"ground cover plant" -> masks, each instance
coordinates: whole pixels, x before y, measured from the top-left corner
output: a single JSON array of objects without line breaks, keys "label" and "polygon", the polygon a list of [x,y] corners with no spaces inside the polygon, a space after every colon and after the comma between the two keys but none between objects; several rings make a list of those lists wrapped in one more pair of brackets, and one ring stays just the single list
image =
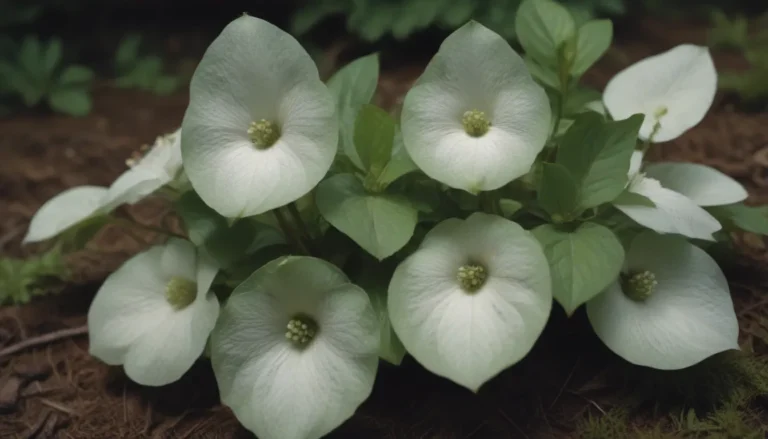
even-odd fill
[{"label": "ground cover plant", "polygon": [[766,218],[757,210],[742,205],[747,192],[727,176],[701,165],[666,163],[643,166],[643,155],[656,144],[677,137],[701,121],[713,100],[717,76],[706,48],[684,45],[637,63],[613,78],[603,95],[581,87],[578,80],[611,44],[611,22],[590,21],[577,29],[568,12],[550,1],[533,0],[522,5],[516,28],[527,56],[520,57],[500,36],[472,21],[448,37],[404,102],[399,120],[369,103],[379,69],[374,55],[352,63],[323,85],[312,62],[294,39],[266,22],[246,15],[232,22],[212,44],[192,80],[190,104],[179,131],[163,137],[109,187],[76,187],[52,199],[35,215],[25,242],[56,238],[77,248],[100,224],[131,221],[115,214],[115,207],[155,195],[170,199],[188,232],[137,255],[105,281],[89,311],[90,353],[109,364],[122,365],[131,380],[154,387],[178,380],[200,355],[210,355],[222,398],[247,428],[264,438],[320,437],[348,418],[371,391],[379,357],[398,364],[406,351],[429,370],[472,390],[524,357],[539,337],[555,300],[570,314],[584,304],[596,334],[612,350],[631,363],[661,369],[683,369],[736,346],[737,322],[724,275],[702,248],[732,228],[763,232]]}]

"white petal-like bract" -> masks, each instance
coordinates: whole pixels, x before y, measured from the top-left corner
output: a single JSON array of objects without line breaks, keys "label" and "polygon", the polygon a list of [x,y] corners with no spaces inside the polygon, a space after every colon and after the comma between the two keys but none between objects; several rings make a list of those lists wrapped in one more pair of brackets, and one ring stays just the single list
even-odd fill
[{"label": "white petal-like bract", "polygon": [[310,257],[285,257],[273,261],[259,269],[235,289],[222,311],[221,318],[211,337],[211,359],[223,402],[232,409],[239,422],[262,439],[319,439],[348,419],[371,392],[378,365],[378,352],[380,340],[378,318],[365,291],[350,283],[342,271],[326,261]]},{"label": "white petal-like bract", "polygon": [[122,204],[133,204],[153,193],[165,185],[170,183],[178,176],[182,169],[181,150],[181,138],[180,129],[172,133],[158,137],[156,141],[142,158],[135,163],[131,163],[131,168],[118,177],[110,187],[106,199],[106,203],[110,209],[114,208]]},{"label": "white petal-like bract", "polygon": [[183,120],[181,138],[185,172],[195,190],[208,205],[225,217],[241,217],[257,215],[292,202],[309,192],[327,172],[336,154],[339,131],[334,99],[320,79],[314,61],[293,37],[272,24],[254,17],[242,16],[229,24],[211,44],[194,73],[190,86],[190,102]]},{"label": "white petal-like bract", "polygon": [[64,191],[55,196],[42,205],[32,218],[27,234],[23,240],[24,243],[38,242],[52,238],[81,222],[101,213],[104,209],[104,202],[108,189],[103,187],[95,186],[78,186]]},{"label": "white petal-like bract", "polygon": [[[546,142],[550,129],[551,110],[545,91],[534,82],[522,58],[498,35],[477,22],[471,21],[447,37],[423,74],[405,97],[401,120],[404,144],[413,161],[429,176],[451,187],[476,192],[496,189],[527,173]],[[474,135],[468,129],[465,122],[480,122]]]},{"label": "white petal-like bract", "polygon": [[209,291],[217,269],[204,254],[197,255],[194,245],[188,241],[173,239],[163,246],[155,246],[131,258],[107,279],[97,293],[89,310],[88,321],[91,354],[110,365],[123,365],[127,376],[141,385],[158,386],[168,384],[179,379],[201,355],[218,316],[219,304],[215,295]]},{"label": "white petal-like bract", "polygon": [[653,163],[648,165],[645,172],[648,177],[658,180],[662,186],[684,195],[700,206],[714,206],[731,204],[740,202],[746,199],[748,194],[745,188],[735,180],[721,172],[708,166],[692,163],[681,163],[666,162],[662,163]]},{"label": "white petal-like bract", "polygon": [[410,354],[428,370],[475,391],[485,382],[526,356],[538,338],[548,319],[552,304],[551,282],[548,263],[540,245],[530,234],[515,223],[504,218],[483,213],[475,213],[465,220],[449,219],[442,222],[429,232],[418,250],[398,266],[389,285],[388,307],[393,328]]},{"label": "white petal-like bract", "polygon": [[[665,142],[678,137],[701,121],[712,104],[717,88],[717,74],[708,48],[684,43],[663,53],[643,59],[620,72],[608,82],[603,98],[605,105],[612,117],[617,120],[622,120],[638,113],[645,113],[645,119],[638,136],[645,141],[653,134],[651,142]],[[660,126],[655,130],[657,121]]]},{"label": "white petal-like bract", "polygon": [[738,324],[726,279],[714,260],[701,249],[687,242],[682,237],[662,236],[647,231],[634,239],[627,254],[627,274],[651,272],[657,283],[649,297],[643,301],[634,300],[625,295],[623,282],[618,281],[594,299],[587,303],[587,314],[596,334],[615,353],[634,364],[667,370],[686,368],[722,351],[738,348]]},{"label": "white petal-like bract", "polygon": [[684,195],[664,187],[656,180],[637,175],[629,187],[629,191],[644,196],[653,202],[655,206],[625,203],[620,200],[614,201],[614,206],[639,224],[662,234],[679,234],[691,238],[707,240],[714,240],[712,234],[722,228],[721,224],[708,212]]}]

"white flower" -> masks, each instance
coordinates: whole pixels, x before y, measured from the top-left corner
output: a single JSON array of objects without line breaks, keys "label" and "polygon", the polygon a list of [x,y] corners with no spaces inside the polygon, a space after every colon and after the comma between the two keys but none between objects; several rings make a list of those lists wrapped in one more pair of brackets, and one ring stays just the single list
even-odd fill
[{"label": "white flower", "polygon": [[194,245],[188,241],[173,239],[163,246],[156,246],[133,257],[107,279],[97,293],[88,314],[88,323],[91,354],[110,365],[123,365],[128,377],[142,385],[159,386],[178,380],[202,353],[209,335],[215,324],[219,311],[218,299],[209,290],[218,269],[203,255],[197,255]]},{"label": "white flower", "polygon": [[625,272],[618,281],[586,305],[588,317],[597,335],[613,351],[631,363],[666,370],[689,367],[719,352],[738,348],[738,325],[726,279],[714,260],[699,248],[690,244],[680,237],[662,236],[646,231],[634,239],[627,254]]},{"label": "white flower", "polygon": [[222,311],[221,318],[211,337],[211,359],[223,402],[231,408],[240,422],[261,439],[319,439],[348,419],[371,392],[377,369],[380,338],[378,318],[365,291],[350,283],[342,271],[324,260],[308,257],[286,257],[271,262],[261,268],[235,289]]},{"label": "white flower", "polygon": [[737,203],[746,199],[748,194],[745,188],[732,178],[713,168],[701,164],[689,163],[660,162],[649,164],[644,171],[646,176],[657,180],[665,187],[685,196],[700,206],[716,206]]},{"label": "white flower", "polygon": [[78,186],[64,191],[55,196],[42,205],[32,218],[27,234],[22,243],[32,243],[50,239],[64,232],[74,226],[98,215],[108,213],[105,207],[104,202],[108,189],[104,187],[94,186]]},{"label": "white flower", "polygon": [[405,98],[401,120],[404,144],[413,161],[429,176],[451,187],[476,192],[496,189],[527,173],[546,142],[550,129],[551,110],[544,90],[534,82],[523,60],[501,37],[473,20],[452,33],[443,43],[423,74]]},{"label": "white flower", "polygon": [[144,157],[128,159],[127,163],[131,168],[124,173],[110,186],[106,202],[111,208],[123,204],[134,204],[164,186],[173,182],[178,177],[182,170],[181,147],[181,141],[180,128],[172,133],[158,137]]},{"label": "white flower", "polygon": [[242,16],[229,24],[208,48],[191,81],[190,100],[182,125],[182,153],[186,172],[191,184],[205,202],[223,216],[240,217],[256,215],[287,204],[308,193],[328,171],[336,154],[339,131],[334,99],[319,77],[315,63],[294,38],[270,23],[254,17]]},{"label": "white flower", "polygon": [[663,53],[646,58],[621,71],[609,81],[603,97],[605,105],[615,120],[622,120],[640,112],[646,116],[639,133],[640,139],[656,142],[665,142],[678,137],[701,121],[712,104],[717,88],[717,75],[712,58],[707,48],[688,44],[675,47]]},{"label": "white flower", "polygon": [[[651,175],[662,177],[659,181],[640,172],[642,153],[636,150],[632,157],[629,173],[630,182],[627,188],[629,192],[641,195],[653,202],[654,206],[639,203],[627,198],[620,198],[613,203],[615,207],[639,224],[662,234],[680,234],[694,239],[713,240],[712,234],[722,228],[721,224],[709,213],[700,206],[707,205],[707,200],[717,203],[729,197],[734,198],[737,192],[732,185],[740,186],[736,182],[712,169],[700,165],[692,167],[681,165],[685,170],[685,175],[691,179],[692,185],[680,182],[668,175],[666,171],[677,168],[677,165],[663,166]],[[666,186],[665,182],[671,182],[674,189],[681,190],[687,193],[681,193]],[[690,193],[696,197],[697,202],[686,196]],[[703,200],[705,204],[696,204]]]},{"label": "white flower", "polygon": [[410,354],[427,369],[474,391],[501,371],[522,359],[532,347],[546,324],[552,305],[551,281],[547,260],[539,243],[517,224],[501,217],[475,212],[467,220],[449,219],[440,223],[428,233],[419,249],[397,267],[389,286],[388,307],[393,328]]},{"label": "white flower", "polygon": [[83,222],[100,215],[106,215],[122,204],[134,204],[167,184],[172,184],[179,176],[182,170],[179,129],[173,133],[159,137],[144,157],[137,159],[129,159],[128,163],[131,168],[125,172],[108,188],[97,186],[79,186],[64,191],[49,200],[36,212],[31,221],[28,233],[24,239],[24,243],[38,242],[52,238]]}]

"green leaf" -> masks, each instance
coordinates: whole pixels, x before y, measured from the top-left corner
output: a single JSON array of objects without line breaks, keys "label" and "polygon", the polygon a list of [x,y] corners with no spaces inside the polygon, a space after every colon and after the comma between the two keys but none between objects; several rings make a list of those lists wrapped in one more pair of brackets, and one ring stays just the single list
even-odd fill
[{"label": "green leaf", "polygon": [[52,75],[62,58],[62,43],[60,38],[52,38],[48,44],[48,45],[43,56],[44,66],[44,74],[49,77]]},{"label": "green leaf", "polygon": [[503,198],[499,200],[499,205],[501,209],[503,216],[508,218],[513,215],[521,209],[523,208],[523,204],[515,200]]},{"label": "green leaf", "polygon": [[617,204],[621,204],[638,205],[649,207],[655,207],[656,205],[652,200],[643,195],[633,192],[623,191],[614,200]]},{"label": "green leaf", "polygon": [[339,115],[341,151],[349,157],[358,168],[364,169],[361,159],[357,153],[354,142],[354,131],[357,114],[361,107],[370,102],[375,92],[378,82],[379,65],[378,54],[374,53],[360,58],[343,67],[328,80],[327,85],[336,98],[338,115]]},{"label": "green leaf", "polygon": [[563,109],[564,116],[574,116],[585,111],[586,104],[596,101],[602,101],[602,94],[596,90],[580,86],[569,88],[566,100],[564,110]]},{"label": "green leaf", "polygon": [[9,304],[23,304],[29,302],[33,297],[51,292],[51,285],[69,277],[69,271],[59,247],[57,246],[47,252],[37,256],[33,256],[25,260],[8,258],[0,258],[0,305]]},{"label": "green leaf", "polygon": [[762,235],[768,235],[768,213],[764,207],[753,207],[747,206],[742,203],[727,205],[710,207],[706,209],[721,222],[726,229],[740,229],[749,232]]},{"label": "green leaf", "polygon": [[334,227],[348,236],[370,254],[381,260],[391,255],[404,246],[410,239],[414,232],[418,214],[417,210],[403,197],[386,194],[368,194],[359,179],[349,174],[338,174],[320,183],[316,193],[316,202],[321,215]]},{"label": "green leaf", "polygon": [[126,73],[131,67],[135,65],[139,55],[139,47],[141,43],[141,36],[136,34],[132,34],[124,37],[121,41],[115,55],[115,68],[121,73]]},{"label": "green leaf", "polygon": [[104,215],[89,218],[77,224],[64,232],[58,240],[64,250],[68,252],[72,252],[82,250],[93,237],[106,225],[111,221],[111,217]]},{"label": "green leaf", "polygon": [[551,215],[553,221],[558,222],[570,221],[576,217],[577,202],[578,196],[578,185],[567,169],[561,165],[554,163],[542,163],[542,172],[538,190],[538,200],[541,207]]},{"label": "green leaf", "polygon": [[572,16],[566,8],[552,0],[526,0],[520,5],[515,19],[515,23],[518,39],[528,55],[543,65],[558,66],[558,53],[562,45],[576,36],[576,26]]},{"label": "green leaf", "polygon": [[83,88],[75,88],[66,87],[54,89],[48,98],[49,105],[56,111],[73,116],[86,116],[91,110],[92,103],[88,90]]},{"label": "green leaf", "polygon": [[625,258],[624,250],[619,240],[609,228],[593,223],[585,223],[572,231],[560,230],[548,223],[533,230],[533,234],[541,243],[550,266],[552,281],[552,291],[555,298],[563,307],[569,316],[581,305],[599,294],[618,278]]},{"label": "green leaf", "polygon": [[476,2],[470,1],[451,1],[446,4],[442,11],[440,18],[449,28],[458,28],[470,19],[477,6]]},{"label": "green leaf", "polygon": [[389,279],[391,278],[391,272],[381,270],[377,263],[377,267],[366,266],[360,275],[357,280],[358,285],[364,289],[368,294],[374,310],[379,318],[380,326],[380,341],[379,356],[386,361],[395,365],[400,365],[405,355],[406,351],[402,343],[392,328],[388,313],[387,300]]},{"label": "green leaf", "polygon": [[571,69],[571,73],[578,76],[582,74],[593,65],[596,61],[602,57],[609,47],[611,43],[613,35],[613,28],[611,20],[593,20],[586,23],[579,28],[578,33],[576,51],[576,56]]},{"label": "green leaf", "polygon": [[45,60],[42,47],[38,38],[34,36],[28,36],[23,41],[19,53],[19,62],[21,66],[34,80],[33,82],[42,82],[46,79]]},{"label": "green leaf", "polygon": [[630,159],[636,143],[639,129],[643,122],[643,115],[634,115],[627,119],[619,121],[606,121],[600,114],[588,112],[578,116],[571,127],[562,138],[558,152],[556,162],[568,169],[579,187],[579,207],[584,208],[594,207],[613,200],[623,191],[627,183]]},{"label": "green leaf", "polygon": [[297,36],[300,36],[306,33],[328,16],[343,12],[347,3],[345,0],[326,0],[319,2],[308,2],[296,11],[291,20],[291,33]]},{"label": "green leaf", "polygon": [[152,88],[153,93],[161,96],[170,95],[178,89],[180,82],[178,78],[171,76],[164,75],[157,78]]},{"label": "green leaf", "polygon": [[557,90],[560,85],[560,80],[556,71],[550,67],[541,65],[530,57],[526,55],[524,58],[529,71],[533,77],[535,79],[542,84]]},{"label": "green leaf", "polygon": [[364,104],[358,113],[354,133],[354,142],[359,157],[366,170],[376,176],[380,174],[389,160],[392,151],[395,133],[395,122],[387,112],[380,108],[370,104]]},{"label": "green leaf", "polygon": [[209,238],[215,230],[228,227],[226,218],[220,215],[203,201],[196,192],[190,191],[183,194],[175,203],[175,211],[181,218],[185,226],[190,241],[199,246],[203,245]]},{"label": "green leaf", "polygon": [[84,66],[78,65],[71,65],[66,68],[57,79],[57,84],[60,86],[80,86],[89,84],[94,79],[94,72],[90,69]]},{"label": "green leaf", "polygon": [[403,176],[419,169],[409,155],[402,142],[402,135],[400,130],[396,129],[391,157],[384,168],[379,175],[377,180],[379,184],[385,187],[394,181]]},{"label": "green leaf", "polygon": [[219,267],[227,269],[263,248],[286,243],[283,236],[277,229],[265,224],[251,219],[246,218],[237,221],[233,225],[218,228],[211,233],[205,243],[205,247],[208,252],[216,261]]}]

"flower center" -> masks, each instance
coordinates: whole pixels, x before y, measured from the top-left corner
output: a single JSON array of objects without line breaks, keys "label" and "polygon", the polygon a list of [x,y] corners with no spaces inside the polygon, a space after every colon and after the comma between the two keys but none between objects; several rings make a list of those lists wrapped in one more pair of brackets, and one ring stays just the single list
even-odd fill
[{"label": "flower center", "polygon": [[187,307],[195,300],[197,291],[197,283],[181,277],[173,277],[166,286],[165,296],[167,301],[171,304],[174,309],[181,310]]},{"label": "flower center", "polygon": [[622,288],[624,294],[632,300],[642,302],[649,298],[653,293],[658,283],[655,276],[652,272],[646,270],[623,277]]},{"label": "flower center", "polygon": [[276,123],[264,119],[260,119],[262,120],[251,122],[247,132],[253,144],[260,148],[269,148],[277,142],[281,135],[280,130]]},{"label": "flower center", "polygon": [[312,341],[316,334],[318,329],[318,325],[312,318],[305,315],[295,315],[288,323],[286,327],[287,331],[284,336],[297,346],[302,347],[307,345]]},{"label": "flower center", "polygon": [[465,291],[469,293],[473,293],[480,289],[484,284],[487,278],[487,271],[482,265],[472,264],[468,264],[460,267],[457,273],[457,280]]},{"label": "flower center", "polygon": [[491,125],[490,121],[486,117],[485,113],[476,109],[475,109],[464,112],[462,119],[462,124],[467,134],[473,137],[481,137],[487,133]]}]

